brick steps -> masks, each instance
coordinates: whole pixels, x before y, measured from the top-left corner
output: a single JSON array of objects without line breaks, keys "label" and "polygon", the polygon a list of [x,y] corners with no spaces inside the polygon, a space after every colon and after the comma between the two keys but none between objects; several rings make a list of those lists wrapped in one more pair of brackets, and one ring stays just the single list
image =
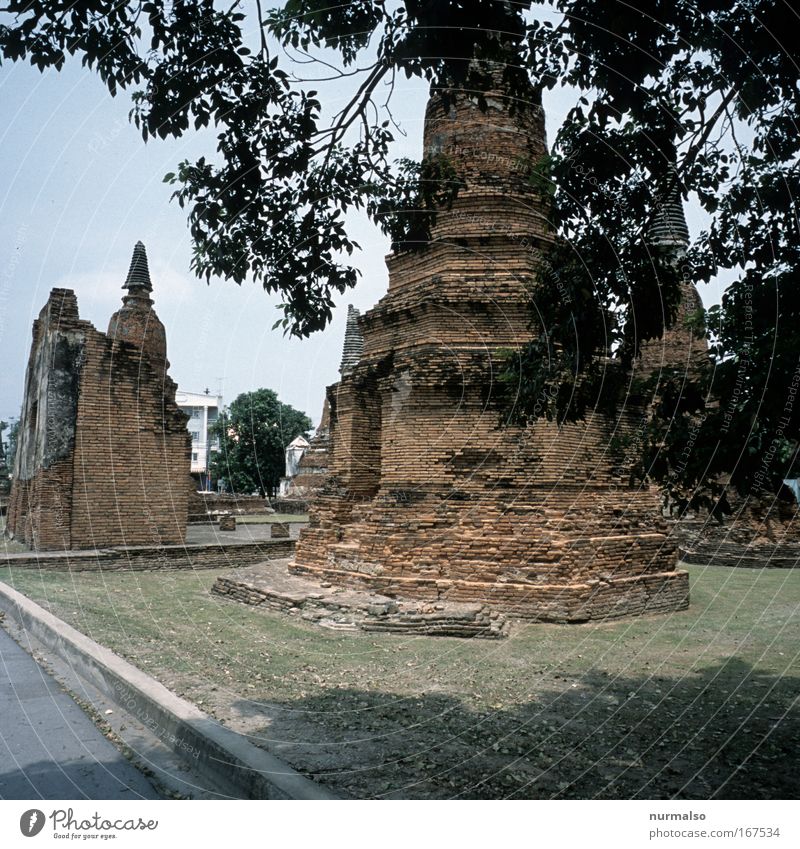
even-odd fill
[{"label": "brick steps", "polygon": [[212,594],[253,606],[259,606],[296,616],[313,623],[336,630],[357,630],[431,636],[445,636],[495,639],[507,635],[505,618],[484,605],[475,603],[402,601],[362,589],[332,588],[326,581],[315,581],[287,570],[288,561],[273,561],[218,577],[211,590]]},{"label": "brick steps", "polygon": [[418,599],[426,603],[441,602],[451,603],[482,601],[490,608],[511,617],[542,622],[573,623],[679,610],[688,607],[689,597],[688,573],[681,569],[635,576],[602,579],[594,578],[581,582],[549,584],[535,584],[502,580],[495,582],[422,576],[406,577],[391,572],[381,575],[343,569],[339,566],[315,567],[295,561],[289,566],[291,573],[323,583],[332,583],[340,587],[359,588],[397,599]]}]

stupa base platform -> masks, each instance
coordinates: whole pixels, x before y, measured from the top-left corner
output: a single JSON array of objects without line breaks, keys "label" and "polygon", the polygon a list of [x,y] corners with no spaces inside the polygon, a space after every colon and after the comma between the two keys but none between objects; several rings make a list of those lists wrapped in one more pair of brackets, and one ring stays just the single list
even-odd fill
[{"label": "stupa base platform", "polygon": [[552,584],[536,584],[501,580],[493,583],[452,579],[382,575],[292,563],[289,568],[292,574],[339,587],[359,588],[394,599],[414,600],[425,603],[474,603],[478,597],[491,609],[505,616],[532,621],[555,623],[578,623],[684,610],[689,607],[689,577],[685,570],[654,573],[639,576],[592,578],[583,582]]},{"label": "stupa base platform", "polygon": [[678,548],[680,559],[688,564],[760,569],[771,568],[793,569],[800,568],[800,540],[798,536],[800,521],[796,517],[796,509],[793,504],[788,510],[788,518],[781,518],[778,507],[768,519],[763,516],[755,516],[740,508],[724,522],[719,524],[712,520],[700,518],[679,519],[674,525],[674,534],[679,542]]},{"label": "stupa base platform", "polygon": [[333,630],[385,632],[416,636],[440,636],[496,639],[507,635],[507,620],[484,604],[447,601],[398,600],[363,588],[334,587],[325,580],[319,581],[289,573],[289,560],[277,560],[246,568],[238,569],[218,578],[212,588],[212,594],[242,603],[285,613]]}]

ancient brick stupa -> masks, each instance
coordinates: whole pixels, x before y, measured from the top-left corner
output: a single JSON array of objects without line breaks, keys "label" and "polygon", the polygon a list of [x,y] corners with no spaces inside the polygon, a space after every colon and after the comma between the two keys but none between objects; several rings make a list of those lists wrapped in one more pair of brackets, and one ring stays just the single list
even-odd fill
[{"label": "ancient brick stupa", "polygon": [[122,307],[111,319],[107,335],[79,317],[76,295],[71,290],[53,289],[33,328],[33,341],[27,370],[7,528],[9,534],[39,550],[87,549],[125,545],[176,544],[185,541],[190,441],[185,415],[175,403],[176,384],[167,376],[165,329],[153,311],[152,290],[144,246],[139,242],[134,249]]},{"label": "ancient brick stupa", "polygon": [[485,111],[468,93],[458,93],[446,107],[433,97],[426,108],[425,155],[448,154],[467,183],[450,210],[439,211],[431,244],[421,251],[396,252],[388,258],[389,293],[360,319],[364,347],[357,360],[329,390],[331,447],[329,481],[312,505],[310,527],[301,534],[292,571],[339,585],[360,586],[397,598],[482,602],[513,615],[548,621],[578,621],[681,608],[688,603],[688,575],[675,569],[675,549],[659,516],[657,495],[646,488],[631,487],[613,467],[609,447],[615,428],[631,427],[627,420],[612,422],[599,416],[561,427],[542,421],[528,428],[502,426],[495,379],[507,351],[531,338],[528,298],[540,252],[552,238],[543,201],[526,177],[526,166],[545,153],[544,118],[532,90],[529,103],[518,102],[512,116],[507,97],[499,90],[487,92]]},{"label": "ancient brick stupa", "polygon": [[319,490],[328,474],[329,436],[329,407],[326,399],[323,409],[320,423],[311,439],[307,443],[297,464],[295,475],[290,476],[287,461],[287,477],[282,480],[282,485],[287,482],[277,502],[277,508],[286,512],[308,510],[308,502]]},{"label": "ancient brick stupa", "polygon": [[[307,511],[309,503],[318,493],[324,484],[329,474],[330,430],[330,406],[326,396],[323,406],[320,423],[298,462],[296,472],[290,476],[288,453],[286,477],[281,480],[281,493],[275,504],[277,509],[287,512]],[[361,313],[353,306],[349,305],[341,362],[339,370],[342,375],[348,375],[358,363],[363,352],[363,338],[358,322]]]},{"label": "ancient brick stupa", "polygon": [[677,371],[696,375],[710,366],[708,346],[705,334],[697,329],[693,318],[704,306],[695,285],[688,275],[687,253],[689,244],[689,233],[679,189],[675,186],[658,209],[649,228],[648,239],[653,251],[661,254],[678,270],[680,299],[672,325],[666,328],[661,338],[645,342],[642,346],[641,357],[634,362],[634,372],[638,378],[659,374],[665,370]]},{"label": "ancient brick stupa", "polygon": [[140,240],[135,246],[127,277],[123,287],[128,292],[123,298],[123,305],[110,319],[107,334],[113,341],[132,343],[148,359],[150,366],[163,375],[169,367],[166,354],[166,333],[163,325],[153,309],[153,302],[151,298],[152,287],[145,247]]},{"label": "ancient brick stupa", "polygon": [[[720,476],[717,482],[724,487],[729,513],[717,510],[713,516],[702,510],[695,512],[688,509],[681,513],[677,505],[671,507],[673,536],[678,542],[682,562],[705,565],[744,566],[755,568],[772,567],[794,567],[798,561],[798,543],[800,539],[800,523],[797,500],[788,490],[775,494],[751,494],[745,498],[729,485],[729,476]],[[707,340],[692,319],[703,306],[696,288],[687,275],[689,236],[679,189],[675,188],[655,215],[649,235],[653,248],[664,253],[669,261],[675,264],[681,276],[680,289],[681,297],[674,322],[665,330],[661,339],[649,341],[642,346],[642,356],[635,364],[635,373],[639,376],[660,378],[669,373],[695,378],[702,373],[711,374],[712,367]],[[657,394],[659,381],[650,384]]]}]

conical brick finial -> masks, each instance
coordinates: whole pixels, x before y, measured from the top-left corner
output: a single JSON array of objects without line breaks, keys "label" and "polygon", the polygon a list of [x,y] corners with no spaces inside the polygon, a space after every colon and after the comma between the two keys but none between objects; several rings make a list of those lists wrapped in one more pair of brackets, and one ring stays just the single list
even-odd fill
[{"label": "conical brick finial", "polygon": [[685,252],[688,248],[689,242],[689,232],[684,213],[683,204],[679,188],[674,186],[667,197],[658,207],[649,229],[649,237],[651,244],[656,246]]},{"label": "conical brick finial", "polygon": [[138,287],[143,288],[149,292],[153,291],[150,277],[148,263],[145,247],[141,241],[137,241],[134,247],[132,258],[127,277],[125,282],[122,288],[129,289]]},{"label": "conical brick finial", "polygon": [[364,345],[364,339],[358,321],[360,314],[359,310],[348,304],[348,313],[342,357],[339,371],[344,376],[352,372],[362,356]]}]

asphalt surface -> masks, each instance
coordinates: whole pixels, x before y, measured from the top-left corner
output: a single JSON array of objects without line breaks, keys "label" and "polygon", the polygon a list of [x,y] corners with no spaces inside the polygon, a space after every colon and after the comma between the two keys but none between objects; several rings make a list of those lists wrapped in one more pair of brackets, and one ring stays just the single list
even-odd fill
[{"label": "asphalt surface", "polygon": [[157,799],[161,798],[145,776],[135,768],[101,732],[87,715],[59,686],[4,630],[0,629],[0,799]]},{"label": "asphalt surface", "polygon": [[[189,525],[187,529],[186,544],[220,545],[259,542],[272,539],[271,523],[251,523],[237,522],[236,531],[220,531],[216,524],[206,523]],[[297,539],[300,532],[308,524],[301,522],[290,523],[290,539]]]}]

